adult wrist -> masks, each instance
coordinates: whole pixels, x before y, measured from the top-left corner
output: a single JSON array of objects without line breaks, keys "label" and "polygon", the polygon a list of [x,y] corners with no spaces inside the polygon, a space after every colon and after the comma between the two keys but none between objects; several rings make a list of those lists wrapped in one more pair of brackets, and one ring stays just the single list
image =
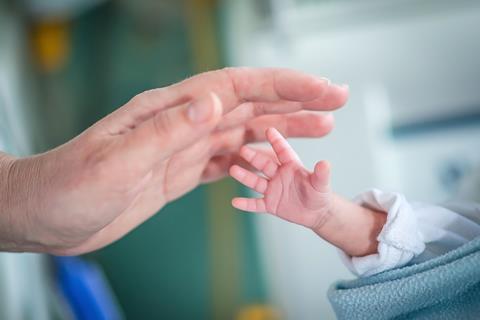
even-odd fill
[{"label": "adult wrist", "polygon": [[35,198],[33,194],[33,185],[37,179],[36,166],[32,166],[33,161],[29,158],[19,159],[4,153],[0,153],[0,251],[38,251],[39,244],[28,239],[32,236],[29,231],[31,223],[30,220],[32,208],[32,202]]},{"label": "adult wrist", "polygon": [[11,173],[15,158],[5,153],[0,152],[0,209],[2,214],[7,211],[7,207],[11,203],[10,196],[10,187]]},{"label": "adult wrist", "polygon": [[17,241],[15,235],[15,228],[12,224],[14,218],[14,214],[12,208],[12,192],[11,187],[12,185],[11,178],[15,158],[5,153],[0,152],[0,250],[11,251],[15,249]]}]

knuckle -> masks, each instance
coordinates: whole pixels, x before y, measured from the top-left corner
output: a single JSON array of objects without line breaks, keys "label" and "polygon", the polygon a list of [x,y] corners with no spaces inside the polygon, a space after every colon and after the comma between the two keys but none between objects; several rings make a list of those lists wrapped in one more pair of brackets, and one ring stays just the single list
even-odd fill
[{"label": "knuckle", "polygon": [[171,134],[171,130],[173,127],[173,120],[170,112],[162,112],[162,113],[158,115],[153,118],[153,125],[154,131],[156,136],[159,137],[165,138],[165,136],[167,136]]},{"label": "knuckle", "polygon": [[131,106],[142,105],[146,103],[146,96],[148,93],[148,91],[144,91],[144,92],[139,93],[134,96],[129,100],[127,104]]},{"label": "knuckle", "polygon": [[225,75],[226,79],[230,84],[233,92],[238,99],[240,97],[238,85],[237,80],[237,73],[241,71],[243,69],[241,68],[226,67],[226,68],[221,69],[220,72]]},{"label": "knuckle", "polygon": [[132,98],[130,100],[128,103],[134,106],[136,105],[149,106],[154,105],[156,101],[152,97],[158,96],[166,91],[166,88],[157,88],[153,89],[147,90],[137,94]]}]

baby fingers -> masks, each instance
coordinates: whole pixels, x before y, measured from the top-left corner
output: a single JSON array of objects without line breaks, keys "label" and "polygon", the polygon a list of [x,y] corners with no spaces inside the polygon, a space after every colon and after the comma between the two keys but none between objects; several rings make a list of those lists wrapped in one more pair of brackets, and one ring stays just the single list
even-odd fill
[{"label": "baby fingers", "polygon": [[271,157],[257,150],[250,148],[247,146],[243,146],[240,151],[240,156],[256,169],[271,179],[277,173],[278,165],[273,161]]},{"label": "baby fingers", "polygon": [[293,162],[301,163],[300,159],[296,153],[284,137],[280,134],[278,130],[274,128],[268,128],[266,134],[268,140],[272,146],[276,154],[278,159],[281,164],[287,164]]},{"label": "baby fingers", "polygon": [[264,199],[260,198],[234,198],[232,201],[232,206],[240,210],[253,212],[262,213],[266,212],[266,207]]},{"label": "baby fingers", "polygon": [[310,176],[310,181],[314,189],[319,192],[325,192],[329,191],[330,175],[330,166],[329,162],[325,161],[319,161],[315,166],[314,171]]},{"label": "baby fingers", "polygon": [[265,179],[237,165],[235,165],[230,168],[230,175],[235,179],[244,185],[258,192],[263,194],[266,190],[269,182]]}]

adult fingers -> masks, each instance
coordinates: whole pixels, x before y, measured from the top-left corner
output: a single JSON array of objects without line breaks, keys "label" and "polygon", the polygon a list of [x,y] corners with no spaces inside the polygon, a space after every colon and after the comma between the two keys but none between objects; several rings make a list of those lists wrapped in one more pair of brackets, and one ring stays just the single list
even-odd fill
[{"label": "adult fingers", "polygon": [[273,68],[227,68],[206,73],[190,78],[170,88],[180,96],[187,94],[194,97],[203,91],[207,88],[217,93],[222,101],[224,109],[222,113],[226,114],[243,103],[249,101],[264,102],[287,101],[313,101],[322,97],[330,90],[328,81],[324,79],[319,78],[297,71],[287,69]]},{"label": "adult fingers", "polygon": [[322,114],[310,112],[298,112],[293,114],[281,115],[270,115],[259,117],[258,119],[250,120],[245,126],[241,126],[224,131],[216,132],[211,136],[212,154],[218,155],[233,152],[237,152],[244,144],[266,141],[265,133],[268,128],[273,127],[277,128],[280,133],[287,137],[307,137],[311,138],[324,136],[332,130],[334,123],[333,115],[329,114]]},{"label": "adult fingers", "polygon": [[288,69],[276,68],[227,68],[220,71],[225,73],[230,79],[231,84],[233,88],[233,100],[237,105],[238,102],[253,101],[273,102],[276,101],[296,101],[301,102],[314,101],[325,96],[330,97],[345,93],[343,88],[332,85],[327,79],[315,77],[298,71]]},{"label": "adult fingers", "polygon": [[282,114],[291,113],[302,110],[302,103],[294,101],[279,101],[275,102],[247,102],[243,103],[233,110],[226,114],[217,128],[219,130],[226,130],[230,128],[244,124],[250,120],[264,115],[275,114]]},{"label": "adult fingers", "polygon": [[348,85],[331,85],[322,97],[316,99],[312,101],[307,101],[302,104],[304,109],[309,110],[321,110],[328,111],[337,109],[342,106],[347,102],[348,98],[349,89]]},{"label": "adult fingers", "polygon": [[[153,117],[157,112],[177,105],[195,101],[209,91],[214,92],[220,97],[225,115],[245,102],[282,102],[278,105],[263,109],[268,113],[281,113],[284,108],[299,108],[294,104],[287,106],[283,102],[301,102],[301,108],[311,110],[331,110],[342,106],[348,98],[348,87],[331,84],[327,79],[315,77],[295,70],[275,68],[228,68],[219,70],[203,73],[168,87],[150,90],[140,94],[134,98],[123,107],[101,121],[97,126],[103,129],[106,133],[117,134],[128,130]],[[229,121],[240,121],[235,116]]]},{"label": "adult fingers", "polygon": [[176,152],[185,148],[204,136],[209,134],[215,127],[221,117],[221,103],[216,95],[210,94],[202,100],[188,106],[177,107],[162,111],[133,130],[124,135],[120,136],[120,142],[117,148],[118,153],[113,154],[123,163],[131,165],[144,170],[149,170],[157,163],[167,158]]},{"label": "adult fingers", "polygon": [[[113,112],[98,122],[95,127],[101,130],[104,134],[113,135],[123,134],[134,129],[143,122],[149,120],[159,112],[173,107],[177,107],[188,103],[192,103],[194,100],[187,96],[183,96],[179,95],[165,87],[145,91],[135,96],[124,105]],[[200,100],[209,91],[205,91],[201,95],[197,96]]]},{"label": "adult fingers", "polygon": [[227,68],[200,74],[166,88],[150,90],[148,97],[150,104],[155,104],[156,98],[161,98],[164,106],[183,99],[190,99],[204,94],[205,90],[216,92],[222,102],[224,115],[241,104],[248,101],[261,102],[293,101],[304,102],[320,100],[323,96],[335,97],[339,94],[344,95],[348,93],[340,87],[333,85],[326,79],[317,77],[293,70],[281,68],[250,68],[241,67],[237,68]]},{"label": "adult fingers", "polygon": [[263,116],[248,122],[246,126],[246,130],[245,139],[247,143],[261,141],[265,141],[265,133],[268,128],[273,127],[277,129],[284,137],[300,137],[315,138],[322,137],[330,133],[334,125],[334,116],[330,113],[326,114],[322,114],[310,112],[296,112],[296,113],[284,115],[275,115]]},{"label": "adult fingers", "polygon": [[335,88],[329,90],[326,92],[327,98],[323,97],[315,100],[306,102],[288,101],[264,102],[245,102],[224,116],[221,123],[219,123],[218,130],[225,130],[242,124],[250,120],[264,115],[277,114],[283,114],[292,113],[303,110],[320,111],[330,111],[342,106],[345,102],[349,95],[344,92],[335,92],[339,90]]}]

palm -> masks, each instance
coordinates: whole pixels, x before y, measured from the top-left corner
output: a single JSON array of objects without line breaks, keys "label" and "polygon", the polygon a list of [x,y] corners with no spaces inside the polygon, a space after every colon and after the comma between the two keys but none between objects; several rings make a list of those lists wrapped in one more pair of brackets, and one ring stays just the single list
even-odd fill
[{"label": "palm", "polygon": [[[81,175],[85,176],[69,193],[62,192],[62,183],[57,189],[62,193],[61,202],[47,209],[53,214],[49,225],[61,224],[64,230],[69,229],[68,238],[61,235],[56,239],[64,243],[82,243],[71,250],[57,250],[56,254],[68,254],[79,252],[102,246],[106,238],[126,231],[133,221],[139,223],[143,222],[168,203],[194,188],[201,180],[203,171],[210,159],[207,152],[198,152],[207,145],[206,140],[202,140],[156,164],[148,174],[138,175],[136,168],[126,168],[124,164],[118,165],[115,158],[104,165],[93,174],[83,174],[81,169],[76,172],[72,172],[72,177],[65,176],[66,181],[74,181],[76,176]],[[58,212],[62,208],[67,206],[71,203],[84,203],[79,209]],[[67,155],[76,155],[72,149],[83,149],[74,143],[64,150]],[[75,224],[70,223],[81,213],[85,219]],[[95,224],[87,228],[83,227],[87,222]],[[60,220],[54,217],[61,216],[65,218]],[[89,202],[83,201],[87,197]],[[99,149],[105,148],[104,144]]]},{"label": "palm", "polygon": [[[86,179],[82,185],[78,187],[72,195],[64,199],[65,202],[78,202],[79,195],[90,194],[91,201],[81,208],[84,214],[94,217],[96,221],[97,229],[94,234],[81,232],[75,239],[89,238],[76,250],[83,250],[83,247],[96,247],[102,245],[105,240],[105,236],[113,229],[117,235],[119,229],[128,228],[133,220],[139,223],[143,222],[168,203],[187,193],[203,182],[208,182],[219,179],[226,175],[231,163],[236,157],[241,146],[249,141],[246,133],[249,129],[249,125],[247,124],[233,129],[215,133],[176,153],[155,165],[147,176],[127,172],[126,163],[116,164],[116,157],[104,166],[108,168],[101,176],[95,175],[92,180]],[[82,148],[73,143],[72,149],[81,150]],[[101,207],[94,205],[99,202],[104,203]],[[68,147],[67,154],[72,154],[72,150]],[[72,220],[76,213],[72,211]],[[105,144],[98,149],[105,149]],[[66,253],[59,250],[60,254]],[[91,203],[92,207],[87,206]]]},{"label": "palm", "polygon": [[295,164],[284,165],[279,168],[276,175],[269,182],[264,197],[267,211],[285,220],[307,226],[314,226],[317,222],[319,213],[327,206],[329,199],[329,195],[320,193],[314,189],[310,181],[310,173],[302,167],[294,163]]},{"label": "palm", "polygon": [[267,212],[291,222],[309,227],[314,227],[320,223],[328,212],[331,204],[331,196],[327,182],[325,178],[328,174],[325,169],[311,174],[302,166],[297,156],[280,134],[274,130],[269,130],[269,139],[275,151],[278,162],[249,148],[242,148],[242,156],[254,167],[262,172],[267,178],[260,177],[238,166],[231,167],[231,175],[245,185],[264,195],[264,197],[256,199],[238,198],[234,199],[233,205],[242,210],[257,212]]},{"label": "palm", "polygon": [[[175,154],[158,164],[153,170],[153,176],[151,180],[142,191],[138,203],[151,203],[152,210],[157,211],[167,203],[176,199],[190,191],[203,182],[209,182],[217,180],[224,177],[227,173],[228,168],[235,159],[241,146],[249,142],[245,134],[248,129],[248,125],[244,125],[224,132],[217,132],[208,137],[201,140],[189,147]],[[135,212],[137,208],[131,207],[129,211]],[[216,170],[209,169],[214,167]]]}]

